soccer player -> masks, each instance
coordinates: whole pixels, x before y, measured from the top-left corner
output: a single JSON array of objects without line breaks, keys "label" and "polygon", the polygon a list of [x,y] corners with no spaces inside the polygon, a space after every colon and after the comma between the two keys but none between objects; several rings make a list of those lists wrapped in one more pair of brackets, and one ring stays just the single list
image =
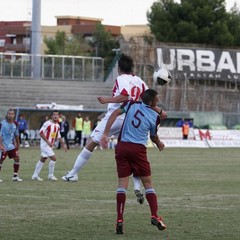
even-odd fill
[{"label": "soccer player", "polygon": [[[98,146],[104,130],[108,119],[112,112],[120,107],[121,103],[128,100],[133,100],[135,101],[140,99],[142,93],[148,88],[144,81],[133,73],[134,64],[133,59],[129,56],[122,54],[118,62],[118,69],[119,75],[116,80],[113,88],[112,97],[106,98],[102,97],[98,97],[98,101],[103,104],[109,103],[108,104],[107,112],[105,116],[93,131],[90,138],[85,146],[77,158],[74,165],[72,170],[61,178],[65,181],[78,181],[78,173],[89,160],[94,149]],[[125,115],[119,116],[113,124],[109,133],[109,137],[113,135],[117,137],[121,128]],[[138,203],[143,203],[144,199],[141,189],[140,181],[138,178],[134,178],[134,191],[137,197]],[[162,116],[165,117],[166,113],[162,110]]]},{"label": "soccer player", "polygon": [[[14,161],[13,168],[14,171],[12,180],[14,181],[21,182],[23,181],[18,175],[19,168],[20,164],[20,160],[18,151],[20,143],[19,140],[19,133],[17,123],[14,121],[15,117],[15,113],[13,109],[9,109],[7,112],[7,115],[5,119],[0,124],[0,172],[1,170],[3,161],[5,160],[7,156],[11,159],[12,157]],[[1,178],[0,182],[2,182]]]},{"label": "soccer player", "polygon": [[147,158],[146,147],[148,139],[148,134],[150,131],[150,138],[156,145],[161,152],[164,148],[164,144],[159,139],[157,133],[157,129],[160,122],[160,117],[158,113],[152,109],[156,105],[159,100],[157,91],[149,89],[144,92],[142,98],[142,102],[129,101],[123,104],[119,109],[115,110],[109,118],[104,131],[102,135],[102,139],[100,140],[100,144],[103,148],[107,148],[108,144],[108,138],[111,127],[114,123],[118,116],[119,116],[126,112],[126,116],[120,132],[118,142],[115,149],[115,157],[117,166],[118,180],[118,184],[116,196],[117,206],[117,213],[116,234],[123,234],[123,217],[127,191],[129,180],[129,176],[133,174],[135,176],[140,178],[145,189],[145,195],[150,207],[151,215],[151,223],[159,228],[159,230],[163,230],[167,227],[163,222],[161,217],[158,216],[158,206],[157,197],[153,188],[152,183],[150,163]]},{"label": "soccer player", "polygon": [[56,157],[53,148],[56,138],[61,143],[64,150],[67,151],[67,148],[60,134],[60,127],[58,122],[59,116],[59,112],[55,110],[52,114],[52,119],[45,122],[41,128],[39,132],[41,138],[40,143],[41,153],[41,157],[39,161],[38,161],[36,165],[35,170],[32,176],[32,180],[43,181],[43,179],[39,177],[39,174],[45,162],[48,158],[50,158],[48,179],[54,181],[58,180],[57,179],[54,175],[54,171],[56,162]]}]

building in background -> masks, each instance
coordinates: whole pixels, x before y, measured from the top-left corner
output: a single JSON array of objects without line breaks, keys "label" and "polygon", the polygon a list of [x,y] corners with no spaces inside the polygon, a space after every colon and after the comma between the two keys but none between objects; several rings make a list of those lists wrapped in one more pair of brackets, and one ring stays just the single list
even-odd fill
[{"label": "building in background", "polygon": [[[82,34],[83,37],[88,40],[91,40],[93,35],[96,30],[96,25],[101,24],[103,19],[87,17],[77,16],[56,16],[57,22],[57,26],[41,26],[41,53],[44,54],[46,47],[43,41],[44,37],[48,38],[52,38],[56,35],[57,31],[63,31],[69,36],[78,34]],[[31,47],[31,21],[0,21],[0,52],[19,53],[30,53]],[[142,31],[144,32],[146,27],[136,25],[136,26],[125,27],[108,25],[103,25],[105,30],[111,33],[112,36],[116,38],[126,34],[126,35],[131,37],[131,31],[134,35]]]},{"label": "building in background", "polygon": [[0,21],[0,52],[26,53],[30,53],[31,33],[31,22],[27,21],[12,21],[10,22]]}]

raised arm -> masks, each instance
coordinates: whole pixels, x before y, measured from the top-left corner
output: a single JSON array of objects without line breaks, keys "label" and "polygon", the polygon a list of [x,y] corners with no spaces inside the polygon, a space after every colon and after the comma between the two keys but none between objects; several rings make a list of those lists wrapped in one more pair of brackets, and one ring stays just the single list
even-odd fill
[{"label": "raised arm", "polygon": [[102,104],[111,103],[120,103],[124,102],[128,100],[128,96],[124,95],[120,95],[122,94],[119,95],[115,97],[97,97],[98,101]]}]

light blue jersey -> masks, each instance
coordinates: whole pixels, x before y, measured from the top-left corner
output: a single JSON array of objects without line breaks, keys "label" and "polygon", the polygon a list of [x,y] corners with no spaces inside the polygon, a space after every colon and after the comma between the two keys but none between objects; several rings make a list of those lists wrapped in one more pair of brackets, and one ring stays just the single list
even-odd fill
[{"label": "light blue jersey", "polygon": [[157,126],[158,126],[160,122],[160,118],[157,112],[154,111],[151,107],[147,105],[142,102],[134,102],[130,101],[124,106],[125,105],[122,106],[123,110],[127,113],[122,126],[121,132],[119,136],[119,141],[126,142],[130,142],[138,144],[146,145],[148,141],[148,133],[150,132],[151,137],[152,136],[156,136],[157,132]]},{"label": "light blue jersey", "polygon": [[6,151],[9,151],[14,149],[15,147],[14,142],[15,136],[19,136],[19,132],[17,126],[17,124],[15,122],[11,123],[7,122],[7,120],[3,120],[0,125],[0,137],[2,138],[2,142],[4,146]]}]

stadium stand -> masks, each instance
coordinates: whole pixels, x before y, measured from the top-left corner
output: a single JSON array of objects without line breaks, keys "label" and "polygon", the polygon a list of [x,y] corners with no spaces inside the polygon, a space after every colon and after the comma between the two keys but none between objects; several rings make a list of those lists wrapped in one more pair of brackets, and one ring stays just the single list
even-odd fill
[{"label": "stadium stand", "polygon": [[73,105],[83,105],[87,109],[101,109],[104,107],[96,99],[97,96],[108,96],[112,89],[113,83],[97,82],[89,82],[67,81],[63,81],[43,80],[21,79],[0,79],[1,87],[0,101],[2,106],[11,107],[33,107],[37,104],[45,104],[49,103],[54,102],[58,104]]}]

